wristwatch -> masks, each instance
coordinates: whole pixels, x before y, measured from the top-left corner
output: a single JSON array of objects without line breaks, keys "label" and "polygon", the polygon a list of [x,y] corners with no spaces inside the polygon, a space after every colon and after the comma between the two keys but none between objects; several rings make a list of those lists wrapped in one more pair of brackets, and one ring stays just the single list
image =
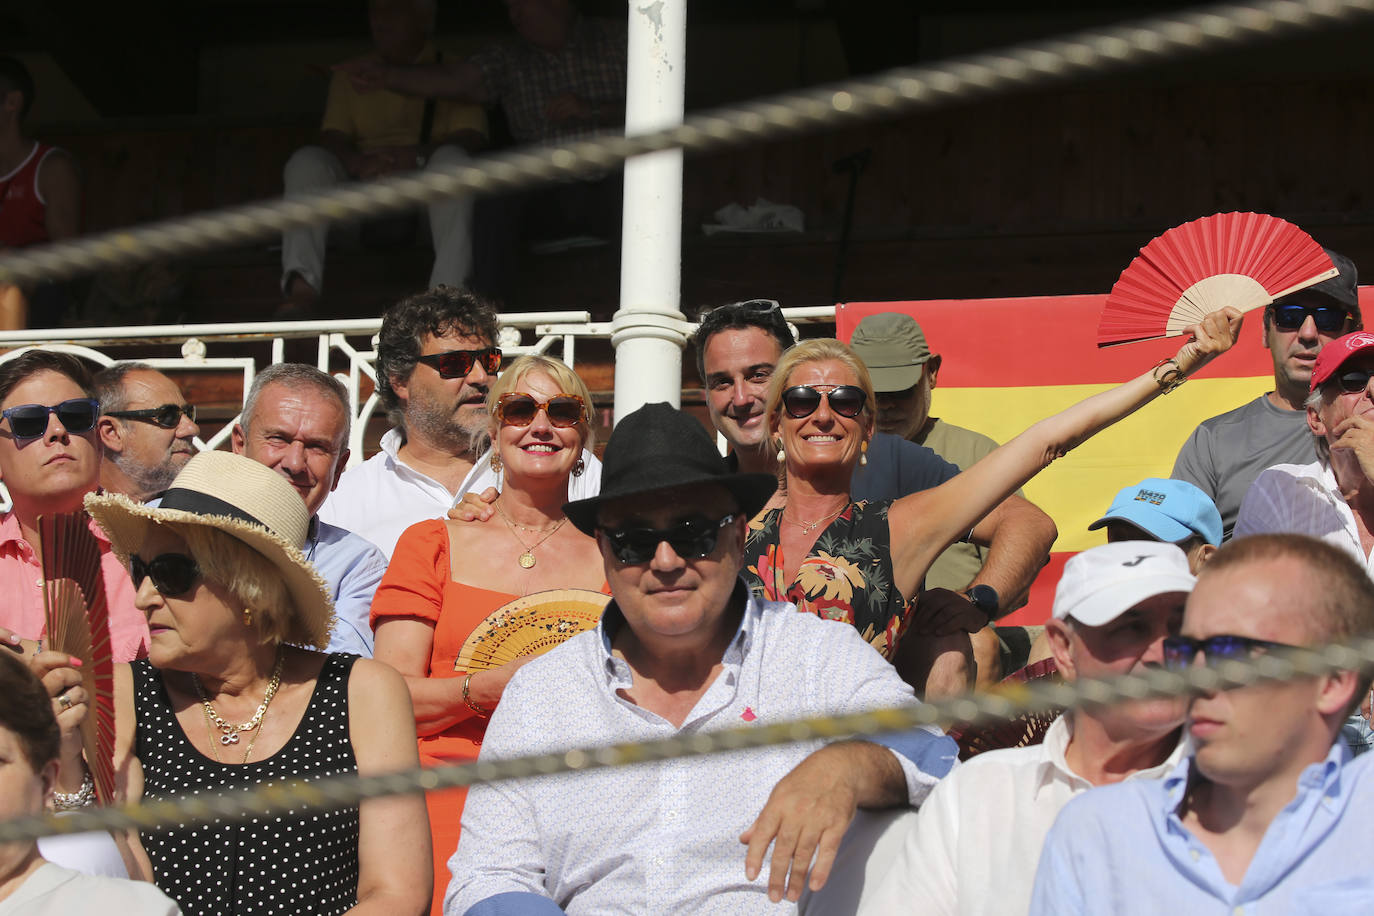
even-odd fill
[{"label": "wristwatch", "polygon": [[964,595],[974,606],[987,615],[990,624],[997,618],[999,607],[999,596],[997,591],[991,586],[984,584],[977,584],[965,591]]}]

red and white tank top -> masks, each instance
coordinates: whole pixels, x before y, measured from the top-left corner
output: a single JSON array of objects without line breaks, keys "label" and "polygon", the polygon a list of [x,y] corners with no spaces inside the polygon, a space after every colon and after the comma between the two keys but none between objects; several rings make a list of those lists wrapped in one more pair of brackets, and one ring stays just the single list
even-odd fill
[{"label": "red and white tank top", "polygon": [[55,148],[35,141],[33,149],[23,162],[7,174],[0,177],[0,247],[21,247],[48,241],[45,219],[46,204],[41,195],[38,185],[38,172],[42,163]]}]

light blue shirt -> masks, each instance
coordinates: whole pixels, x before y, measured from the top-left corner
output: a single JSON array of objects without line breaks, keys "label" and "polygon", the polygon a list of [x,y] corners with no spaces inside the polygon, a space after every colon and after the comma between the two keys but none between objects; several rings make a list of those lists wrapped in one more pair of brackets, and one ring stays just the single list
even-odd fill
[{"label": "light blue shirt", "polygon": [[1324,761],[1307,767],[1300,776],[1296,798],[1281,810],[1269,826],[1239,886],[1227,882],[1210,850],[1183,825],[1178,813],[1186,792],[1192,758],[1187,758],[1163,781],[1135,781],[1091,790],[1065,806],[1047,838],[1040,860],[1030,914],[1214,914],[1291,916],[1298,914],[1374,913],[1374,869],[1370,868],[1374,839],[1374,754],[1353,760],[1338,741]]},{"label": "light blue shirt", "polygon": [[328,584],[334,603],[336,619],[326,651],[351,653],[371,658],[374,651],[374,637],[369,618],[373,595],[389,564],[384,554],[368,540],[347,530],[328,524],[317,517],[312,520],[311,530],[303,549],[304,554]]}]

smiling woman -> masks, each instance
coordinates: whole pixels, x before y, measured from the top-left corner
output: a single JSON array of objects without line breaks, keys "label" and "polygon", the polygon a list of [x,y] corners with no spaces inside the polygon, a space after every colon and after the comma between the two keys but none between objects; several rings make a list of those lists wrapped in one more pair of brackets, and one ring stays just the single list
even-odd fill
[{"label": "smiling woman", "polygon": [[[489,718],[511,677],[528,656],[483,671],[459,666],[459,654],[472,632],[524,596],[547,590],[575,588],[604,592],[603,564],[595,540],[568,524],[563,511],[571,479],[584,473],[583,451],[594,445],[587,408],[591,395],[573,370],[553,358],[530,354],[514,361],[488,391],[493,468],[503,475],[495,516],[487,521],[426,521],[410,527],[401,537],[372,604],[372,621],[376,634],[376,658],[400,670],[411,691],[423,765],[442,765],[476,760]],[[436,874],[442,875],[457,844],[465,789],[428,795]],[[442,908],[443,882],[437,882],[435,913]]]}]

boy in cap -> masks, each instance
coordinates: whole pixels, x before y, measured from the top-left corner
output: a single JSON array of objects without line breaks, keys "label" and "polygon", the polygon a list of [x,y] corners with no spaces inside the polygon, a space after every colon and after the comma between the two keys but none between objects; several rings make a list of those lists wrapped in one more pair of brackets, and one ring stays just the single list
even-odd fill
[{"label": "boy in cap", "polygon": [[1131,540],[1152,540],[1175,544],[1186,554],[1192,574],[1196,575],[1222,542],[1222,523],[1220,514],[1211,499],[1194,485],[1185,481],[1159,478],[1148,478],[1118,492],[1106,513],[1088,527],[1090,531],[1106,527],[1108,542]]}]

